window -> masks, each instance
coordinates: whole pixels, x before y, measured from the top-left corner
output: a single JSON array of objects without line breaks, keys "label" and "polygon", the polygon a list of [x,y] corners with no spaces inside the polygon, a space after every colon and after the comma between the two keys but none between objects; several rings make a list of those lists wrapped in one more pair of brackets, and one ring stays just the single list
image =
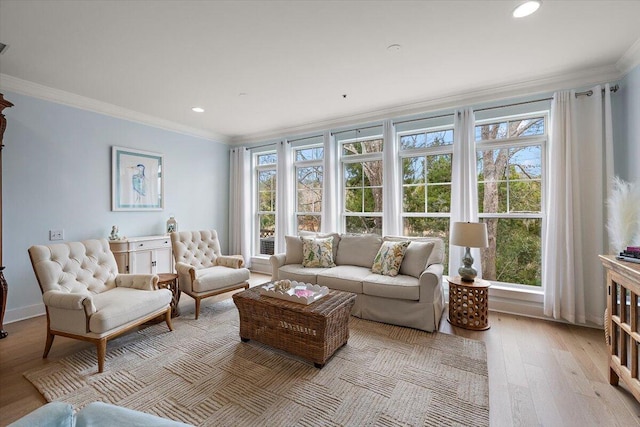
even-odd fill
[{"label": "window", "polygon": [[255,228],[258,232],[254,240],[258,242],[256,252],[263,255],[270,255],[274,253],[274,243],[276,217],[276,172],[277,154],[274,152],[256,154],[254,160],[256,175],[257,201],[257,213],[256,220],[257,224]]},{"label": "window", "polygon": [[299,231],[311,231],[316,232],[320,231],[321,223],[323,188],[323,168],[322,163],[324,155],[324,150],[322,146],[312,146],[294,149],[294,162],[296,181],[296,229]]},{"label": "window", "polygon": [[538,114],[478,122],[475,129],[475,137],[477,145],[478,199],[480,220],[487,224],[489,247],[482,250],[482,274],[484,279],[501,282],[541,287],[542,265],[543,193],[544,160],[547,135],[547,114]]},{"label": "window", "polygon": [[[363,233],[382,234],[382,204],[383,198],[382,176],[383,167],[382,156],[383,142],[381,134],[360,139],[345,140],[341,142],[341,152],[343,180],[343,228],[348,233]],[[361,131],[357,130],[356,135]]]},{"label": "window", "polygon": [[398,133],[402,171],[402,202],[403,236],[438,237],[444,240],[447,253],[448,249],[450,214],[453,138],[453,130],[451,126],[421,130],[415,130]]}]

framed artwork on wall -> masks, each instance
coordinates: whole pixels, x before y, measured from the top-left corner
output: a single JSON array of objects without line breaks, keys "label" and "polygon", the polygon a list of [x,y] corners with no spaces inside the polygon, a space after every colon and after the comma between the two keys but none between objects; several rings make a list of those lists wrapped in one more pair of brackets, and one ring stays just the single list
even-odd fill
[{"label": "framed artwork on wall", "polygon": [[112,211],[158,211],[164,208],[163,182],[164,170],[163,158],[162,154],[122,147],[112,146]]}]

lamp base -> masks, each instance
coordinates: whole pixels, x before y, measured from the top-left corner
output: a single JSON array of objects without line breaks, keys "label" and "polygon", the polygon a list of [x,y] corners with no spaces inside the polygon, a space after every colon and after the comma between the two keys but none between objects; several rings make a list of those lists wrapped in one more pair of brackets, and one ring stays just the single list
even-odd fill
[{"label": "lamp base", "polygon": [[464,265],[459,268],[458,272],[460,276],[462,281],[467,282],[474,282],[474,280],[477,276],[477,270],[472,267],[474,259],[471,255],[469,247],[466,247],[466,250],[462,260],[463,264]]}]

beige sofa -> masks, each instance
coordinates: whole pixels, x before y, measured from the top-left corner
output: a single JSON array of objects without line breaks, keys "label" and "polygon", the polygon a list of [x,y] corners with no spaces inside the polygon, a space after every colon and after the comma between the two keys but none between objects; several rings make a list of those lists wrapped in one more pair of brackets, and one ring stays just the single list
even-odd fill
[{"label": "beige sofa", "polygon": [[[437,331],[444,306],[442,281],[444,250],[443,240],[436,238],[412,238],[389,236],[382,238],[375,235],[338,234],[332,233],[317,237],[333,236],[333,256],[336,266],[328,268],[307,268],[302,265],[302,240],[296,236],[286,236],[286,252],[270,256],[273,280],[287,279],[326,286],[332,289],[352,292],[358,295],[351,315],[365,319],[430,331]],[[399,274],[394,277],[372,273],[371,267],[383,240],[411,240],[402,262]]]}]

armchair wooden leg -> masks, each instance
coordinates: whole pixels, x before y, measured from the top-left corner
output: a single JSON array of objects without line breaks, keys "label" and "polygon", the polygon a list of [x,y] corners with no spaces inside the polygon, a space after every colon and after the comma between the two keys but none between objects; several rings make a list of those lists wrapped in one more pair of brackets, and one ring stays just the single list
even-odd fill
[{"label": "armchair wooden leg", "polygon": [[200,302],[201,302],[200,298],[196,298],[195,301],[195,319],[197,320],[199,316],[200,306]]},{"label": "armchair wooden leg", "polygon": [[165,315],[165,320],[168,327],[170,331],[174,331],[171,318],[172,310],[170,306]]},{"label": "armchair wooden leg", "polygon": [[104,338],[99,340],[96,343],[97,350],[98,368],[98,372],[101,373],[103,372],[106,353],[107,338]]},{"label": "armchair wooden leg", "polygon": [[45,347],[43,355],[43,358],[47,358],[49,352],[52,346],[52,345],[55,335],[53,334],[49,331],[47,331],[47,335]]}]

